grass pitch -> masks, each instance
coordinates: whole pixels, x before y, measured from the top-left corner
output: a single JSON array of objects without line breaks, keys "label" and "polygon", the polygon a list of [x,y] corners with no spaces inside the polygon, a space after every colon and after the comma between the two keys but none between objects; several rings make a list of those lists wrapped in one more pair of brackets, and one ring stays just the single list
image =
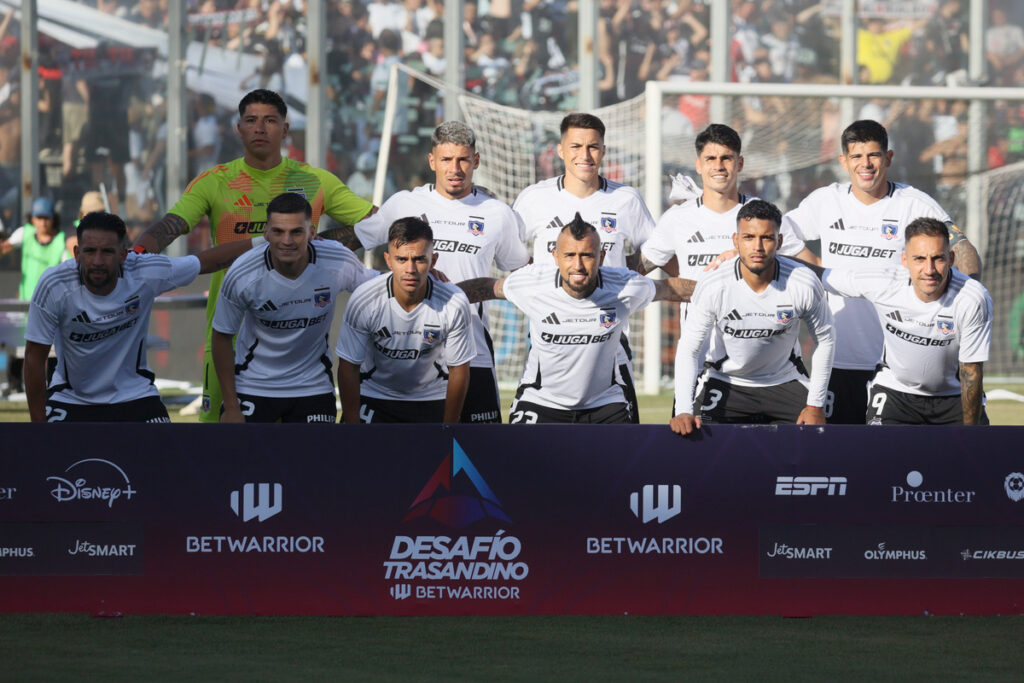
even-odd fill
[{"label": "grass pitch", "polygon": [[0,654],[5,680],[376,680],[867,680],[1022,680],[1024,617],[818,617],[798,620],[775,617],[613,617],[421,618],[133,617],[106,619],[77,615],[0,615]]}]

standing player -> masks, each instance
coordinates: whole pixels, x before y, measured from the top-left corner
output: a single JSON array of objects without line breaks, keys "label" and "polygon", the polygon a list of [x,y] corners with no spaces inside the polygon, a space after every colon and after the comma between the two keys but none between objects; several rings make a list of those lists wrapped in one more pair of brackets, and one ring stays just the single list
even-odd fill
[{"label": "standing player", "polygon": [[[608,180],[599,174],[605,153],[605,126],[599,118],[591,114],[573,113],[563,118],[560,127],[561,138],[556,150],[565,167],[564,175],[542,181],[523,189],[512,206],[525,222],[525,240],[533,240],[533,258],[535,263],[546,263],[564,225],[578,212],[584,221],[597,227],[606,267],[627,268],[626,242],[638,251],[649,237],[654,227],[654,222],[639,193],[632,187]],[[622,351],[619,355],[620,370],[624,380],[634,422],[639,422],[627,329],[627,333],[621,336]]]},{"label": "standing player", "polygon": [[[224,400],[221,422],[336,422],[333,368],[327,343],[336,300],[340,291],[349,291],[378,274],[365,268],[350,249],[331,241],[310,242],[312,208],[302,195],[286,192],[273,199],[267,207],[266,245],[242,256],[228,271],[221,286],[220,301],[213,320],[212,353]],[[237,346],[232,350],[232,338],[238,333]]]},{"label": "standing player", "polygon": [[[695,167],[702,180],[702,191],[700,197],[671,207],[660,218],[649,240],[643,244],[639,272],[646,273],[660,267],[670,274],[700,281],[706,274],[709,267],[714,268],[724,260],[721,255],[732,250],[737,223],[736,218],[741,207],[753,198],[738,192],[739,177],[744,162],[741,152],[741,138],[735,130],[723,124],[710,124],[695,140]],[[801,242],[786,235],[780,246],[780,254],[798,254],[804,258],[809,257]],[[687,304],[680,304],[680,326],[687,318]],[[711,349],[711,357],[721,356],[718,350]]]},{"label": "standing player", "polygon": [[[248,241],[217,246],[198,255],[179,258],[129,253],[125,247],[126,225],[117,215],[97,211],[84,216],[78,224],[74,259],[46,271],[40,279],[30,305],[26,334],[25,385],[32,422],[113,421],[170,422],[153,383],[154,376],[146,364],[146,336],[154,298],[168,290],[191,283],[198,275],[227,267],[235,257],[251,247]],[[45,375],[51,345],[56,345],[57,367],[47,391]]]},{"label": "standing player", "polygon": [[[474,132],[462,122],[449,121],[438,126],[431,137],[432,149],[428,156],[431,169],[435,172],[435,183],[395,194],[386,201],[375,216],[358,224],[355,231],[363,246],[370,248],[388,242],[388,227],[401,217],[418,216],[430,225],[434,236],[433,250],[437,256],[437,268],[453,282],[490,275],[492,264],[505,271],[514,270],[525,265],[530,259],[521,240],[522,224],[516,213],[506,205],[472,183],[473,172],[480,164]],[[472,324],[477,355],[471,363],[469,390],[460,421],[470,423],[501,422],[500,401],[494,367],[493,345],[487,327],[487,309],[484,303],[476,305]]]},{"label": "standing player", "polygon": [[420,218],[398,219],[389,229],[386,261],[391,271],[361,285],[353,294],[346,307],[337,347],[339,359],[338,375],[342,404],[342,421],[348,423],[436,422],[455,423],[459,421],[470,380],[470,362],[476,355],[470,319],[472,315],[468,300],[458,287],[435,280],[428,275],[438,258],[432,248],[433,235],[430,226]]},{"label": "standing player", "polygon": [[[892,162],[893,152],[889,150],[886,128],[873,120],[860,120],[847,127],[841,137],[842,153],[838,160],[850,176],[850,183],[836,183],[813,192],[784,217],[784,225],[803,241],[820,240],[822,257],[809,260],[829,268],[858,270],[865,267],[898,267],[904,244],[904,231],[912,220],[923,216],[938,219],[950,228],[952,248],[961,271],[972,277],[979,278],[981,267],[977,252],[947,214],[931,197],[912,187],[887,180],[887,171]],[[867,301],[831,296],[829,300],[835,320],[836,336],[835,366],[829,386],[826,413],[830,423],[861,424],[867,407],[867,387],[881,358],[883,339],[874,311]]]},{"label": "standing player", "polygon": [[[703,422],[825,424],[823,406],[834,351],[832,319],[823,288],[811,270],[787,258],[778,258],[776,252],[782,240],[779,230],[782,217],[776,206],[762,200],[751,200],[738,211],[734,245],[739,255],[700,281],[692,297],[676,357],[675,393],[675,415],[669,423],[674,432],[685,435],[701,427]],[[818,345],[812,357],[812,373],[809,387],[805,386],[806,372],[794,349],[802,318]],[[694,383],[705,356],[700,350],[710,334],[714,334],[716,357],[703,364],[708,368],[698,415],[695,411]]]},{"label": "standing player", "polygon": [[510,416],[511,423],[628,423],[633,421],[617,356],[628,316],[655,300],[686,301],[695,283],[675,278],[654,281],[628,269],[600,267],[604,255],[597,230],[578,215],[561,229],[554,252],[555,268],[546,263],[529,265],[503,279],[481,278],[459,283],[473,301],[495,298],[507,299],[523,311],[530,320],[531,347]]},{"label": "standing player", "polygon": [[906,246],[901,261],[911,276],[900,270],[873,270],[830,269],[823,272],[822,281],[829,292],[848,297],[861,297],[872,303],[883,330],[884,354],[881,368],[871,384],[866,420],[871,424],[988,424],[982,405],[983,363],[988,359],[992,328],[993,304],[987,290],[980,284],[953,268],[955,256],[951,251],[948,227],[941,221],[933,218],[920,218],[911,222],[905,229]]},{"label": "standing player", "polygon": [[[219,244],[263,234],[266,219],[266,208],[271,199],[284,192],[293,192],[303,195],[312,205],[312,221],[315,226],[324,212],[342,224],[353,224],[373,212],[374,206],[352,193],[331,173],[281,156],[281,144],[289,129],[286,105],[278,94],[269,90],[259,89],[250,92],[239,101],[237,130],[246,152],[243,157],[215,166],[196,177],[189,185],[180,199],[160,221],[153,225],[137,240],[135,251],[160,252],[176,238],[188,232],[205,216],[209,216],[213,243]],[[200,419],[205,422],[217,422],[222,401],[211,354],[211,327],[223,274],[215,274],[211,279],[207,312],[207,327],[203,398]]]}]

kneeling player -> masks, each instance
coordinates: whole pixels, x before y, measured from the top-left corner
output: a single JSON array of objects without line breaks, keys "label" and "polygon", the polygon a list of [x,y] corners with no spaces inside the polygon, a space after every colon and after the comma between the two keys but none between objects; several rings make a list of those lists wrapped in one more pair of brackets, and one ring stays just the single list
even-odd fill
[{"label": "kneeling player", "polygon": [[555,264],[531,264],[502,279],[479,278],[459,283],[473,302],[497,297],[509,300],[526,314],[530,321],[531,348],[511,412],[510,423],[632,423],[624,376],[616,357],[628,317],[654,300],[687,301],[694,281],[671,278],[655,281],[627,269],[601,267],[604,254],[596,228],[577,215],[558,234],[553,254]]},{"label": "kneeling player", "polygon": [[951,251],[949,230],[943,221],[932,218],[917,218],[906,227],[902,263],[910,274],[909,282],[905,271],[830,269],[823,271],[823,283],[830,292],[844,296],[864,298],[873,304],[883,330],[884,346],[883,362],[871,385],[866,420],[870,424],[988,424],[982,404],[982,368],[989,355],[993,315],[993,303],[986,289],[979,283],[953,268],[955,254]]},{"label": "kneeling player", "polygon": [[[78,244],[74,249],[75,258],[45,271],[32,296],[27,326],[24,376],[31,420],[35,422],[170,422],[153,381],[155,376],[146,365],[146,337],[155,296],[190,283],[199,275],[227,267],[234,258],[250,248],[250,240],[232,242],[209,249],[198,256],[171,258],[160,255],[129,253],[126,247],[126,226],[119,216],[95,211],[82,218],[77,227]],[[57,366],[48,390],[45,377],[47,358],[52,344],[56,346]]]},{"label": "kneeling player", "polygon": [[[675,392],[675,415],[669,423],[673,431],[684,435],[700,428],[703,422],[825,424],[823,407],[834,349],[831,314],[823,287],[810,269],[775,254],[782,241],[780,234],[781,213],[774,205],[759,199],[744,204],[737,215],[737,226],[733,241],[739,255],[702,280],[695,290],[681,334],[676,361]],[[809,389],[804,383],[806,375],[802,361],[795,351],[801,318],[816,341]],[[694,384],[703,355],[700,351],[707,337],[713,334],[701,403],[694,405]]]},{"label": "kneeling player", "polygon": [[471,327],[469,301],[458,287],[431,279],[429,272],[438,258],[432,248],[433,236],[430,226],[419,218],[398,219],[390,226],[385,259],[391,271],[363,284],[354,292],[347,305],[336,351],[339,358],[338,378],[342,402],[342,421],[347,423],[430,422],[457,423],[459,419],[469,384],[469,364],[476,354]]},{"label": "kneeling player", "polygon": [[[331,326],[336,298],[340,291],[350,291],[378,274],[366,268],[348,248],[330,241],[311,242],[312,208],[304,196],[289,192],[275,197],[267,206],[266,245],[244,255],[228,271],[221,286],[220,298],[212,325],[212,354],[224,401],[221,422],[266,422],[335,423],[337,415],[332,367],[327,340]],[[232,350],[232,337],[238,333],[237,342]]]}]

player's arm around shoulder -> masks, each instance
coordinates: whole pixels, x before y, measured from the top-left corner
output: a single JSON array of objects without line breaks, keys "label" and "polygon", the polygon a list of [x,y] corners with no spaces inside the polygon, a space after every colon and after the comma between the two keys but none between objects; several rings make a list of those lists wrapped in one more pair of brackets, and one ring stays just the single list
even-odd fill
[{"label": "player's arm around shoulder", "polygon": [[500,278],[483,277],[466,280],[456,284],[465,295],[470,303],[477,303],[490,300],[499,299],[505,299],[504,285],[507,278]]},{"label": "player's arm around shoulder", "polygon": [[693,280],[676,277],[669,277],[667,278],[653,280],[655,288],[654,301],[685,302],[690,302],[697,283]]},{"label": "player's arm around shoulder", "polygon": [[200,274],[205,274],[228,268],[240,256],[253,248],[253,239],[244,239],[229,242],[215,246],[201,252],[197,256],[200,263]]}]

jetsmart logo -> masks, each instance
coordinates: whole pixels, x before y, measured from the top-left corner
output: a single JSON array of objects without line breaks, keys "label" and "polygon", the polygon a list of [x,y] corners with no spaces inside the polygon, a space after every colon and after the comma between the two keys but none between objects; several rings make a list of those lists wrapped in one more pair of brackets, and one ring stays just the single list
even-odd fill
[{"label": "jetsmart logo", "polygon": [[230,506],[233,512],[247,522],[257,517],[260,523],[282,511],[282,485],[278,483],[273,484],[272,495],[270,483],[246,483],[242,489],[241,509],[239,505],[239,491],[232,491],[230,495]]},{"label": "jetsmart logo", "polygon": [[847,478],[842,476],[777,476],[775,496],[815,496],[821,493],[828,496],[846,496]]},{"label": "jetsmart logo", "polygon": [[915,470],[909,472],[906,477],[906,488],[902,485],[895,485],[891,487],[891,503],[930,503],[953,504],[972,503],[976,492],[971,490],[955,490],[951,488],[943,489],[927,489],[921,488],[924,482],[924,475],[920,472]]},{"label": "jetsmart logo", "polygon": [[870,560],[926,560],[926,550],[886,549],[886,542],[882,542],[877,545],[877,549],[869,549],[864,552],[865,559]]},{"label": "jetsmart logo", "polygon": [[630,493],[630,508],[633,514],[645,524],[656,519],[661,524],[681,513],[681,485],[672,485],[662,484],[658,485],[648,484],[642,487],[641,491]]}]

